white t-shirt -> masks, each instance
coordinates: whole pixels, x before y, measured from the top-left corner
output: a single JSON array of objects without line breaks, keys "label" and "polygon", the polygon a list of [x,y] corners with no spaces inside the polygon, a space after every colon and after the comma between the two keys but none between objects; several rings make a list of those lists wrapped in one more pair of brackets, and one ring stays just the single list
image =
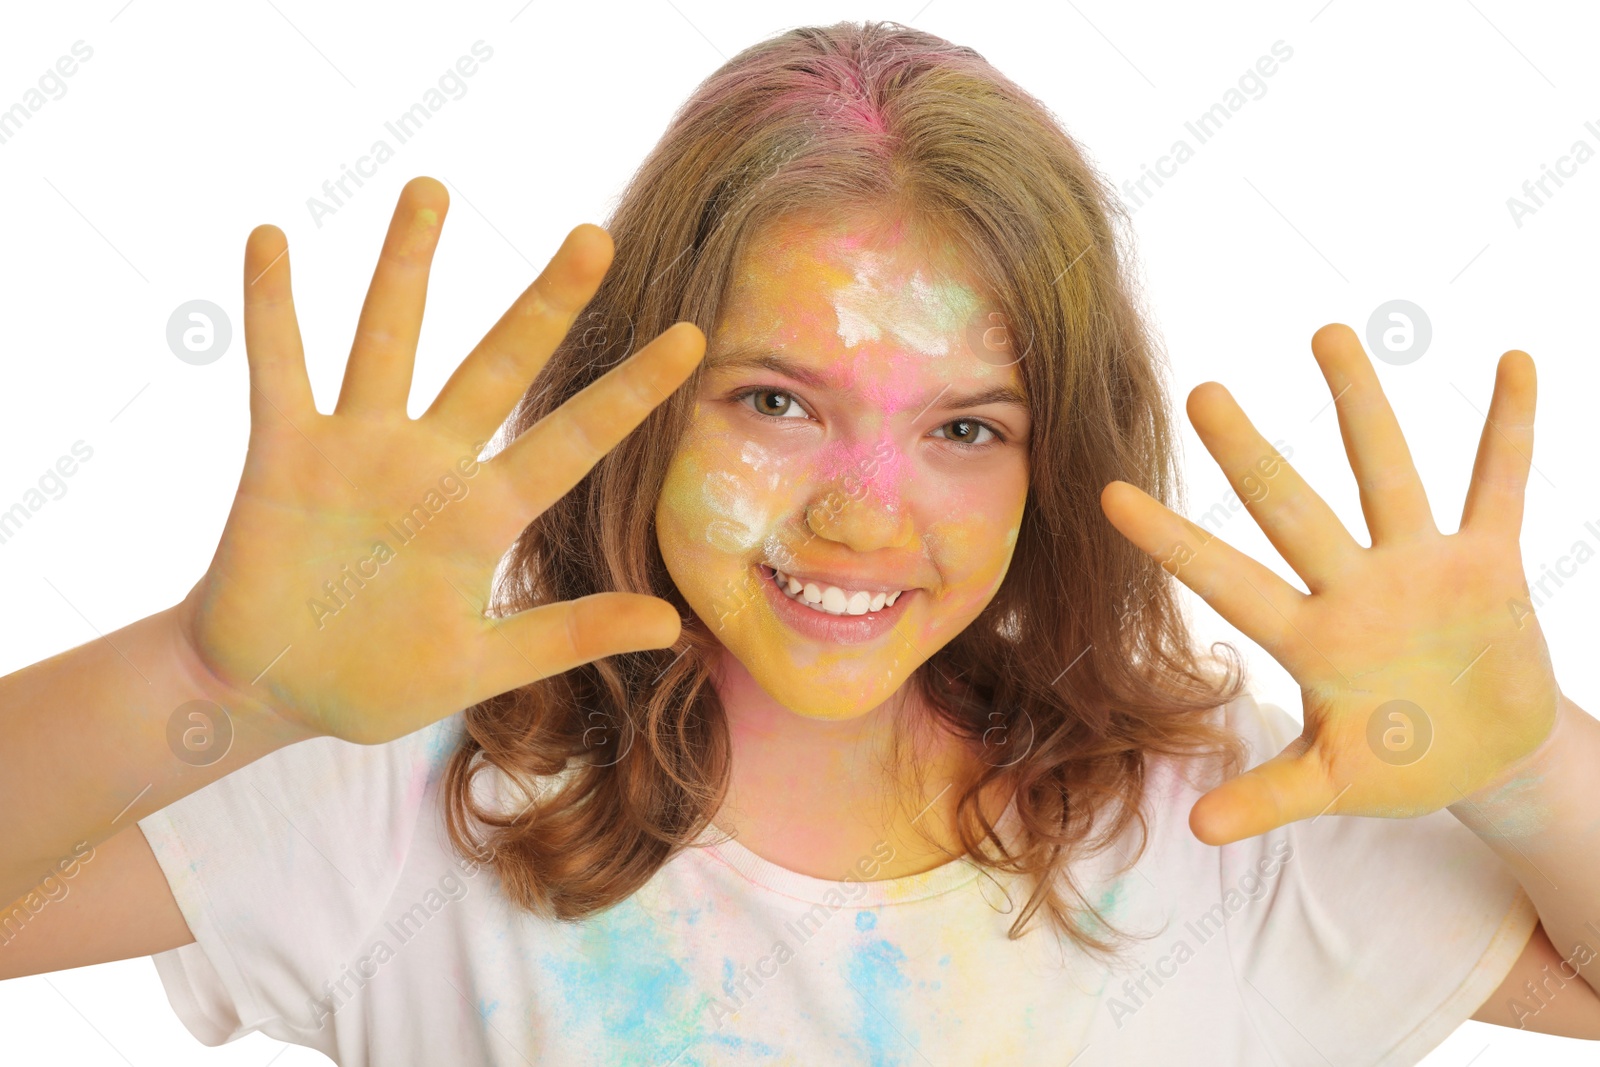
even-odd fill
[{"label": "white t-shirt", "polygon": [[[197,942],[153,957],[174,1011],[200,1042],[217,1045],[253,1031],[320,1050],[341,1064],[654,1065],[1112,1065],[1150,1063],[1347,1066],[1414,1064],[1476,1010],[1510,969],[1538,919],[1532,904],[1500,859],[1446,811],[1411,820],[1326,816],[1219,848],[1198,843],[1186,823],[1197,792],[1171,760],[1150,761],[1151,843],[1132,871],[1108,877],[1122,859],[1108,852],[1073,869],[1116,928],[1148,935],[1111,971],[1051,932],[1040,916],[1021,940],[1005,934],[1027,893],[961,859],[922,874],[888,880],[820,880],[777,867],[732,840],[679,852],[632,898],[581,923],[564,924],[513,911],[491,872],[453,854],[443,831],[436,787],[461,730],[459,714],[392,743],[366,747],[324,737],[282,749],[139,821]],[[1285,711],[1244,696],[1220,709],[1252,745],[1251,766],[1276,753],[1300,732]],[[877,862],[865,856],[858,878],[869,879]]]}]

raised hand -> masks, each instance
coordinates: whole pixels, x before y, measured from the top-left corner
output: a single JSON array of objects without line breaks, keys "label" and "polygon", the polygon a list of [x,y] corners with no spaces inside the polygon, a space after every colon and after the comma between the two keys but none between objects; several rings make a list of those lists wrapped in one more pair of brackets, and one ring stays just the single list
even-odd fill
[{"label": "raised hand", "polygon": [[1533,442],[1535,379],[1533,360],[1520,350],[1503,354],[1458,533],[1440,534],[1401,430],[1355,333],[1343,324],[1330,324],[1314,334],[1311,347],[1331,390],[1372,543],[1363,549],[1323,501],[1262,437],[1221,384],[1205,383],[1191,392],[1187,409],[1199,435],[1275,548],[1306,584],[1308,594],[1125,482],[1111,482],[1102,493],[1102,509],[1115,527],[1281,663],[1302,688],[1305,727],[1302,736],[1276,757],[1206,793],[1191,811],[1191,828],[1201,840],[1219,845],[1324,813],[1412,818],[1464,800],[1550,735],[1560,694],[1542,632],[1530,609],[1518,542]]},{"label": "raised hand", "polygon": [[184,601],[186,630],[202,664],[247,704],[259,702],[308,736],[327,734],[366,744],[392,740],[489,696],[612,654],[669,646],[680,634],[679,614],[665,600],[610,591],[493,620],[483,615],[494,567],[514,538],[683,381],[702,357],[706,338],[690,323],[677,323],[482,464],[475,460],[595,292],[614,251],[606,231],[587,223],[572,230],[547,266],[462,362],[423,416],[412,420],[406,411],[429,271],[449,197],[440,182],[417,177],[402,190],[363,308],[336,408],[327,416],[314,407],[291,295],[286,238],[275,226],[253,230],[246,246],[244,323],[251,387],[249,448],[237,494],[212,564]]}]

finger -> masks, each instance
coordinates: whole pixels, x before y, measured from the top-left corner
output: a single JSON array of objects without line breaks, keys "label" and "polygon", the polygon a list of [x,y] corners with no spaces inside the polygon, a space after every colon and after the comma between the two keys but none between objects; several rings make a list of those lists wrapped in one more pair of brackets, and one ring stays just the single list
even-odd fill
[{"label": "finger", "polygon": [[304,354],[293,303],[287,238],[277,226],[256,226],[247,239],[244,268],[243,320],[251,394],[249,403],[253,426],[264,426],[281,417],[297,424],[317,414],[305,365]]},{"label": "finger", "polygon": [[1298,741],[1273,758],[1205,793],[1191,809],[1189,821],[1192,832],[1205,844],[1222,845],[1267,832],[1292,822],[1316,817],[1329,808],[1339,791],[1331,786],[1319,761],[1302,755],[1303,744]]},{"label": "finger", "polygon": [[590,384],[518,437],[496,458],[505,462],[531,516],[541,512],[580,481],[601,457],[637,426],[690,375],[705,353],[705,337],[692,323],[679,322],[661,333],[649,345]]},{"label": "finger", "polygon": [[1179,515],[1128,482],[1113,481],[1101,493],[1101,507],[1113,527],[1204,600],[1237,629],[1254,640],[1297,678],[1308,677],[1315,666],[1325,663],[1299,635],[1293,623],[1307,597],[1265,566]]},{"label": "finger", "polygon": [[1426,494],[1399,425],[1357,336],[1347,325],[1336,323],[1323,326],[1313,337],[1311,347],[1334,398],[1346,453],[1356,478],[1372,544],[1409,540],[1428,532],[1437,533]]},{"label": "finger", "polygon": [[335,414],[406,414],[431,265],[449,203],[445,186],[430,177],[414,178],[402,189],[361,311]]},{"label": "finger", "polygon": [[1461,520],[1461,527],[1482,530],[1510,539],[1519,538],[1533,447],[1536,392],[1536,374],[1532,357],[1518,349],[1505,353],[1498,362],[1495,388],[1482,434]]},{"label": "finger", "polygon": [[681,633],[681,620],[675,608],[664,600],[639,594],[608,592],[533,608],[494,622],[495,632],[485,635],[484,673],[476,680],[488,693],[501,693],[589,662],[620,653],[670,647]]},{"label": "finger", "polygon": [[1229,392],[1220,383],[1204,383],[1189,394],[1188,413],[1204,444],[1271,543],[1315,594],[1362,549],[1330,508],[1251,423]]},{"label": "finger", "polygon": [[502,423],[569,330],[578,313],[594,295],[615,253],[609,233],[593,224],[579,224],[567,236],[546,267],[509,308],[455,370],[422,418],[433,420],[464,441],[489,438]]}]

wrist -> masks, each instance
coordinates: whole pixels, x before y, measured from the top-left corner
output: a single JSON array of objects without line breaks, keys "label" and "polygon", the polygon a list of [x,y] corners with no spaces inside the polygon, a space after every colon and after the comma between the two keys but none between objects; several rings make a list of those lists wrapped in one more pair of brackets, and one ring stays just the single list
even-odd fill
[{"label": "wrist", "polygon": [[1589,717],[1558,691],[1555,714],[1550,731],[1539,745],[1530,752],[1507,765],[1486,783],[1448,807],[1466,825],[1484,838],[1534,837],[1549,824],[1551,812],[1548,800],[1554,775],[1559,773],[1562,753],[1570,747],[1581,725],[1578,720]]},{"label": "wrist", "polygon": [[228,756],[238,755],[247,762],[280,748],[322,735],[284,715],[272,704],[267,689],[247,683],[236,684],[222,677],[205,660],[194,637],[193,616],[187,599],[161,613],[166,643],[192,700],[200,702],[195,708],[196,722],[213,719],[230,734],[232,750]]}]

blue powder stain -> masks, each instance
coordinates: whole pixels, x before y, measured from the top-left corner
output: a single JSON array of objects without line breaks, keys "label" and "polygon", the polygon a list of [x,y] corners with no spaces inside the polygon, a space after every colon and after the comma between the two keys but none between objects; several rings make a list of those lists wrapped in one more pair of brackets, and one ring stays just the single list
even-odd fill
[{"label": "blue powder stain", "polygon": [[[1108,920],[1114,917],[1119,906],[1123,904],[1126,886],[1126,878],[1119,878],[1100,895],[1093,905],[1096,911]],[[1082,916],[1083,925],[1092,933],[1105,929],[1105,924],[1094,915],[1086,912]]]},{"label": "blue powder stain", "polygon": [[478,1005],[478,1011],[481,1018],[488,1019],[499,1007],[501,1002],[497,999],[487,1003],[480,998]]},{"label": "blue powder stain", "polygon": [[943,967],[949,965],[952,959],[951,955],[946,954],[937,961],[939,966]]},{"label": "blue powder stain", "polygon": [[864,931],[873,929],[876,926],[877,920],[876,912],[863,910],[857,913],[855,923],[857,929]]},{"label": "blue powder stain", "polygon": [[847,977],[861,1001],[861,1018],[857,1033],[869,1063],[879,1067],[910,1062],[908,1056],[914,1055],[919,1038],[914,1028],[905,1022],[903,1007],[897,995],[909,989],[911,985],[899,968],[907,960],[903,952],[885,939],[869,940],[857,948],[846,964]]},{"label": "blue powder stain", "polygon": [[693,1067],[701,1061],[687,1048],[708,1038],[703,1025],[704,1011],[712,996],[708,990],[696,990],[687,971],[677,957],[663,924],[631,898],[578,924],[562,950],[542,955],[541,964],[558,984],[573,1020],[593,1026],[596,1039],[604,1042],[610,1062],[654,1062],[686,1050],[677,1063],[679,1067]]},{"label": "blue powder stain", "polygon": [[448,717],[424,728],[430,731],[425,738],[425,760],[428,767],[428,777],[430,781],[442,773],[443,765],[458,746],[461,733],[457,723]]},{"label": "blue powder stain", "polygon": [[781,1049],[753,1039],[744,1039],[731,1034],[724,1034],[713,1030],[702,1035],[704,1040],[714,1045],[739,1052],[744,1055],[758,1054],[767,1057],[778,1057]]}]

